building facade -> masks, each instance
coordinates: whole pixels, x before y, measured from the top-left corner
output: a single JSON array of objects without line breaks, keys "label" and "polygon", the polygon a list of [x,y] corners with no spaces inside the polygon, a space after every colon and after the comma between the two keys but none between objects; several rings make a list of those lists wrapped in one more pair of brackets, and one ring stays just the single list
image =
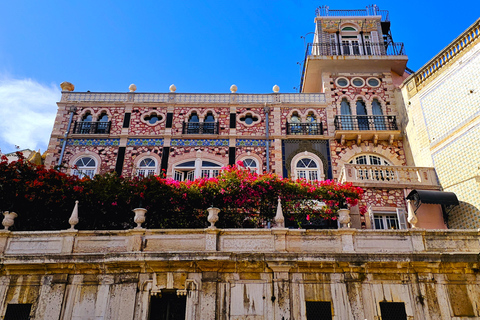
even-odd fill
[{"label": "building facade", "polygon": [[403,110],[403,96],[417,97],[423,93],[401,92],[407,60],[403,45],[392,41],[388,12],[369,5],[365,10],[331,10],[324,6],[317,10],[315,39],[307,50],[300,93],[281,93],[276,85],[271,94],[240,94],[234,85],[227,94],[198,94],[178,93],[172,84],[168,93],[139,93],[133,84],[126,93],[75,92],[72,83],[62,83],[62,93],[45,163],[67,173],[93,177],[96,173],[113,172],[126,176],[164,175],[177,181],[216,176],[223,166],[242,161],[245,166],[258,172],[273,172],[283,177],[312,180],[333,179],[365,188],[365,196],[360,205],[369,212],[363,217],[358,206],[351,208],[351,227],[331,230],[277,229],[197,229],[90,231],[69,230],[24,232],[0,231],[0,319],[133,319],[138,320],[213,319],[258,320],[330,319],[345,320],[480,319],[479,230],[446,230],[443,215],[455,196],[441,191],[432,162],[417,162],[416,155],[425,151],[412,142],[409,109]]},{"label": "building facade", "polygon": [[461,203],[450,212],[450,228],[480,228],[480,168],[479,164],[480,140],[480,19],[476,22],[418,71],[405,80],[402,90],[405,102],[405,119],[404,124],[406,141],[412,153],[412,159],[416,166],[435,167],[442,189],[456,193]]},{"label": "building facade", "polygon": [[[379,10],[377,6],[369,6],[366,10],[354,11],[330,10],[326,7],[317,9],[315,40],[308,48],[302,78],[301,93],[280,93],[277,85],[271,94],[241,94],[233,84],[229,94],[193,94],[177,93],[173,84],[168,93],[138,93],[134,84],[127,93],[106,93],[74,92],[72,83],[62,84],[62,96],[48,149],[47,166],[59,166],[71,174],[92,176],[97,173],[116,171],[119,175],[130,176],[164,173],[168,179],[187,180],[218,175],[222,167],[242,161],[245,165],[260,173],[269,172],[294,179],[320,180],[333,179],[343,182],[351,182],[365,189],[365,197],[360,207],[365,207],[369,213],[366,218],[361,215],[358,207],[352,208],[352,222],[354,227],[374,228],[375,218],[379,228],[406,228],[406,197],[412,189],[440,190],[433,168],[408,166],[398,115],[402,97],[399,87],[405,77],[407,58],[403,44],[392,42],[388,12]],[[434,216],[421,216],[420,227],[425,220],[434,228],[446,228],[441,212],[437,210]]]}]

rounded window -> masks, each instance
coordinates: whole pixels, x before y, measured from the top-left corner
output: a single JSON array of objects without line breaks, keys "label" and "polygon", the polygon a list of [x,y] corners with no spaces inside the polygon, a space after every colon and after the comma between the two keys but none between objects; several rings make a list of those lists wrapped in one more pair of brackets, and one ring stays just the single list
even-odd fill
[{"label": "rounded window", "polygon": [[144,118],[148,123],[153,125],[162,120],[162,118],[161,116],[154,113]]},{"label": "rounded window", "polygon": [[375,78],[370,78],[368,79],[367,80],[367,84],[371,87],[376,87],[380,86],[380,82],[379,79]]},{"label": "rounded window", "polygon": [[296,167],[296,174],[298,179],[304,179],[308,181],[320,180],[319,179],[319,174],[318,165],[313,159],[309,158],[302,158],[297,162]]},{"label": "rounded window", "polygon": [[349,84],[349,80],[347,78],[343,78],[344,77],[340,78],[337,78],[336,81],[336,85],[340,87],[347,87]]},{"label": "rounded window", "polygon": [[258,168],[257,161],[255,159],[251,158],[246,158],[248,159],[244,159],[243,162],[244,167],[252,172],[258,172]]},{"label": "rounded window", "polygon": [[91,157],[86,156],[78,159],[75,163],[75,167],[73,171],[73,175],[77,176],[80,178],[88,177],[92,180],[94,176],[96,171],[96,164],[95,159]]},{"label": "rounded window", "polygon": [[258,121],[258,118],[254,116],[251,114],[246,114],[245,116],[240,118],[240,121],[244,122],[247,125],[252,125],[253,123]]},{"label": "rounded window", "polygon": [[150,175],[154,175],[156,172],[156,161],[152,158],[143,158],[139,163],[137,169],[137,176],[142,177],[146,177]]},{"label": "rounded window", "polygon": [[352,80],[352,85],[356,87],[360,87],[364,86],[365,83],[363,79],[361,78],[355,78],[353,79]]}]

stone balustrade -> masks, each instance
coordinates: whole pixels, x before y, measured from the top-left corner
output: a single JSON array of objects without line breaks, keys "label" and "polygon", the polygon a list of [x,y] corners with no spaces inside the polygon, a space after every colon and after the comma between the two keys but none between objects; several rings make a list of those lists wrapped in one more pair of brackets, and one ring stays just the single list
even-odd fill
[{"label": "stone balustrade", "polygon": [[63,91],[61,101],[64,102],[120,102],[145,103],[168,103],[191,104],[200,103],[237,104],[266,103],[270,104],[283,103],[310,104],[308,103],[322,104],[326,103],[325,96],[323,93],[285,93],[263,94],[212,94],[168,93],[107,93],[75,92]]},{"label": "stone balustrade", "polygon": [[366,165],[354,164],[345,164],[340,174],[339,179],[340,183],[350,182],[357,186],[368,187],[377,187],[384,186],[391,187],[394,185],[399,187],[397,188],[411,188],[421,187],[424,189],[439,189],[440,187],[434,168],[424,167],[396,166]]},{"label": "stone balustrade", "polygon": [[213,253],[224,254],[246,253],[250,252],[302,254],[341,254],[345,253],[370,254],[374,257],[378,253],[397,254],[478,253],[480,249],[479,230],[368,230],[347,229],[329,230],[313,230],[274,228],[272,229],[174,229],[160,230],[136,229],[120,231],[79,231],[75,230],[53,231],[23,232],[0,231],[0,253],[4,256],[40,256],[43,260],[46,255],[97,254],[123,254],[132,253],[152,254],[179,253],[205,255]]}]

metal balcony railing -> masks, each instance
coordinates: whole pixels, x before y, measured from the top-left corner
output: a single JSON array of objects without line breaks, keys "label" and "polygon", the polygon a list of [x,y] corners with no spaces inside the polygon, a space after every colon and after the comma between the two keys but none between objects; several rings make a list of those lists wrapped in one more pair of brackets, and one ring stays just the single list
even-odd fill
[{"label": "metal balcony railing", "polygon": [[184,122],[183,125],[182,134],[218,134],[219,132],[219,122]]},{"label": "metal balcony railing", "polygon": [[322,135],[324,134],[323,129],[323,124],[321,123],[287,123],[286,129],[287,135]]},{"label": "metal balcony railing", "polygon": [[359,131],[366,130],[380,131],[391,130],[398,130],[398,128],[396,120],[396,116],[381,116],[367,115],[363,116],[361,115],[357,116],[351,115],[337,115],[334,120],[335,130],[355,130]]},{"label": "metal balcony railing", "polygon": [[110,133],[111,125],[111,121],[105,122],[107,121],[96,121],[92,122],[82,121],[75,121],[73,132],[75,134],[108,134]]},{"label": "metal balcony railing", "polygon": [[329,10],[329,6],[323,5],[316,9],[316,15],[319,17],[339,17],[372,16],[376,16],[380,15],[382,17],[381,20],[383,23],[389,21],[389,12],[386,10],[379,10],[379,7],[375,5],[370,5],[366,7],[366,9],[342,10]]},{"label": "metal balcony railing", "polygon": [[341,43],[333,43],[329,42],[319,43],[312,43],[308,44],[307,53],[310,52],[310,54],[316,56],[320,55],[329,56],[334,55],[351,56],[366,55],[370,56],[401,55],[406,55],[404,45],[403,43],[391,43],[387,45],[384,42],[378,43],[367,42],[363,43],[355,41],[345,41]]}]

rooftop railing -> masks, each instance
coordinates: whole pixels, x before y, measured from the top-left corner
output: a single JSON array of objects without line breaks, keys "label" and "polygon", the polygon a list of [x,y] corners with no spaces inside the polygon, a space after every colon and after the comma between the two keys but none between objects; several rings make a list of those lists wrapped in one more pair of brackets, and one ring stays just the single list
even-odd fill
[{"label": "rooftop railing", "polygon": [[202,103],[221,104],[262,104],[266,103],[271,104],[281,103],[310,104],[310,103],[321,104],[326,102],[324,93],[294,93],[260,94],[208,94],[186,93],[123,93],[101,92],[96,93],[90,92],[73,92],[63,91],[61,101],[64,102],[98,102],[102,103],[107,102],[126,102],[149,103],[167,103],[190,104]]},{"label": "rooftop railing", "polygon": [[382,17],[381,20],[383,22],[389,22],[389,12],[386,10],[379,10],[379,7],[375,5],[366,6],[366,9],[341,10],[329,10],[329,6],[323,5],[316,9],[316,17],[339,17],[370,16],[376,16],[380,15]]}]

